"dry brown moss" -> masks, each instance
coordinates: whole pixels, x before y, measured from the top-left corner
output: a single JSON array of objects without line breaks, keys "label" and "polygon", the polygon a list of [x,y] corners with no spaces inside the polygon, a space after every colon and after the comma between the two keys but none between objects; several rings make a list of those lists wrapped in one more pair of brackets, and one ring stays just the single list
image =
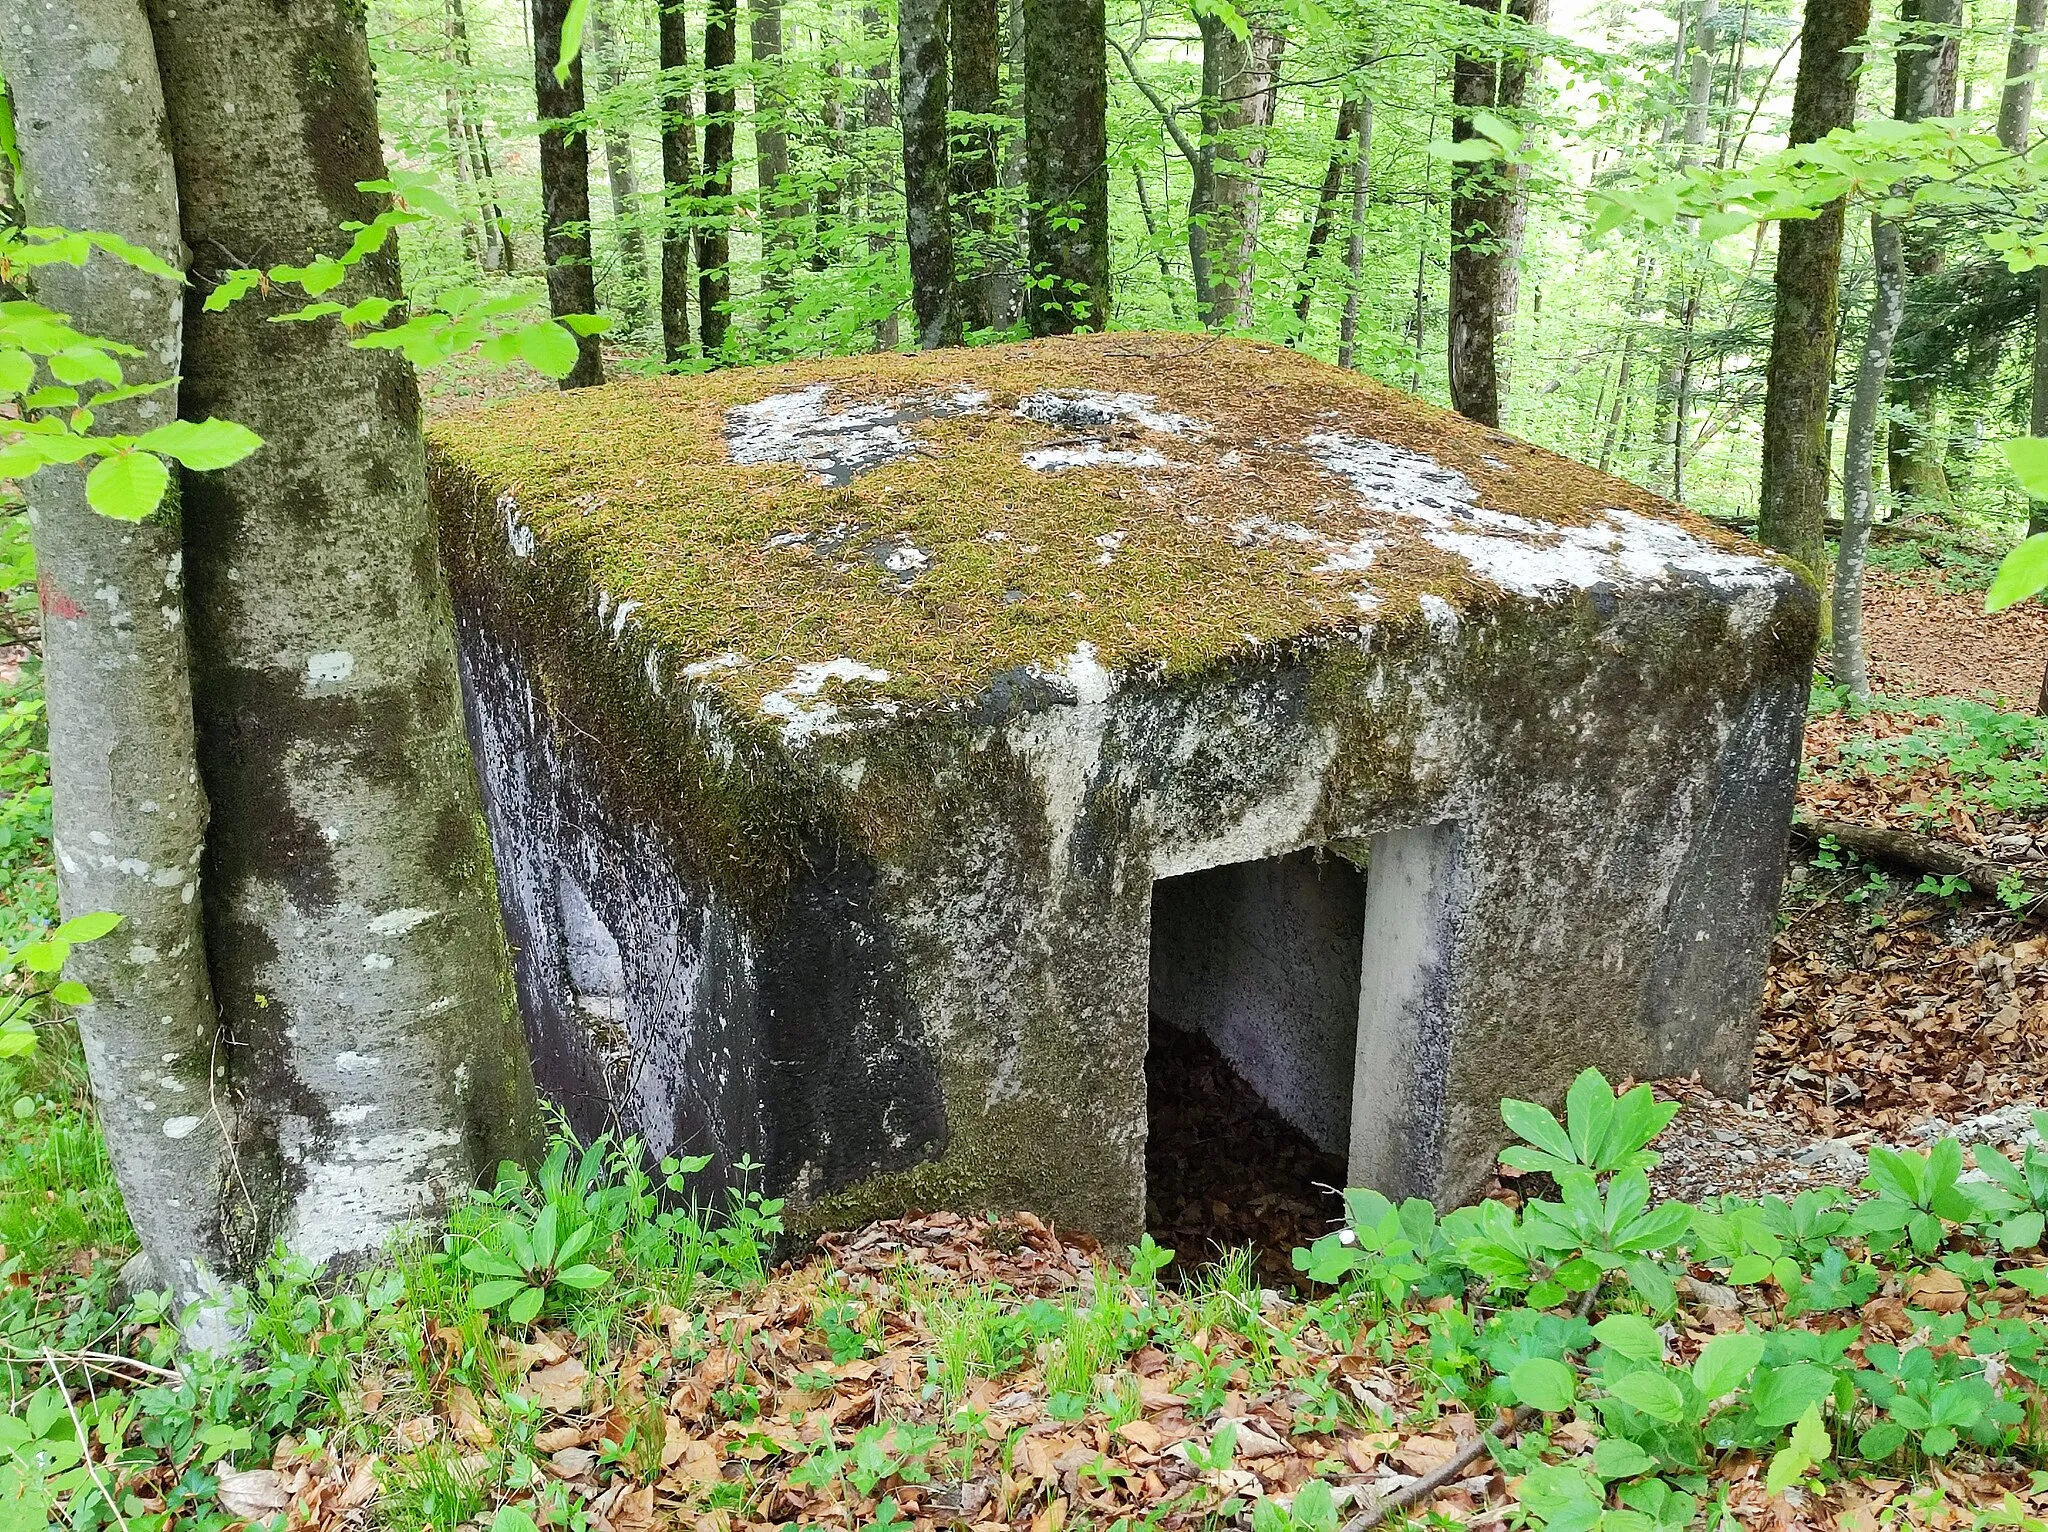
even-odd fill
[{"label": "dry brown moss", "polygon": [[[1683,513],[1643,491],[1350,374],[1269,344],[1195,336],[1108,334],[990,348],[806,362],[517,399],[435,424],[430,437],[439,470],[473,480],[489,501],[510,490],[542,550],[595,589],[640,602],[633,617],[679,664],[733,650],[753,662],[714,679],[749,710],[801,664],[847,656],[891,673],[890,691],[913,697],[972,695],[994,673],[1023,664],[1055,665],[1085,639],[1111,668],[1151,663],[1180,671],[1241,647],[1359,623],[1361,576],[1318,573],[1325,548],[1282,541],[1245,547],[1232,526],[1260,514],[1345,540],[1376,532],[1390,539],[1369,571],[1379,622],[1401,619],[1428,590],[1465,605],[1489,593],[1395,519],[1371,510],[1295,445],[1311,431],[1336,429],[1395,442],[1465,474],[1491,506],[1570,526],[1611,505],[1669,518]],[[726,409],[818,382],[833,384],[835,404],[909,398],[973,386],[993,395],[988,412],[927,421],[908,428],[921,450],[834,489],[793,466],[738,466],[729,461],[723,434]],[[1076,434],[1010,414],[1019,397],[1044,389],[1142,393],[1216,427],[1201,437],[1132,434],[1173,459],[1171,468],[1026,469],[1020,453]],[[932,560],[907,589],[862,553],[866,546],[901,533]],[[775,533],[818,533],[850,522],[861,531],[840,553],[765,546]],[[1097,537],[1125,534],[1107,564]],[[1715,542],[1731,541],[1692,517],[1688,527]]]}]

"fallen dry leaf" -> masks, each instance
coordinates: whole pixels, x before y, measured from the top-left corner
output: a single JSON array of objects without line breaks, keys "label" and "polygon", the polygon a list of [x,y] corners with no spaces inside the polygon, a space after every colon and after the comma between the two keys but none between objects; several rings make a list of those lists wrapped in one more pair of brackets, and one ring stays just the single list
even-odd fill
[{"label": "fallen dry leaf", "polygon": [[216,1493],[222,1506],[233,1515],[251,1520],[263,1520],[287,1508],[291,1502],[291,1493],[283,1477],[272,1469],[255,1469],[221,1475]]},{"label": "fallen dry leaf", "polygon": [[574,1357],[534,1370],[527,1377],[521,1388],[541,1407],[559,1413],[573,1413],[583,1406],[588,1378],[587,1369]]},{"label": "fallen dry leaf", "polygon": [[1954,1313],[1962,1309],[1965,1299],[1965,1285],[1956,1274],[1941,1268],[1931,1268],[1914,1273],[1907,1283],[1907,1300],[1910,1304],[1938,1313]]}]

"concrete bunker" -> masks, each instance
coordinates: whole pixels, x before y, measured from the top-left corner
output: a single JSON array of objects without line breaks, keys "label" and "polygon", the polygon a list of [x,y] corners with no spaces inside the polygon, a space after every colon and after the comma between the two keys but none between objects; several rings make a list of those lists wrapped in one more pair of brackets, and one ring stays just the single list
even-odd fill
[{"label": "concrete bunker", "polygon": [[536,1072],[581,1130],[636,1133],[653,1153],[751,1157],[800,1224],[822,1225],[919,1206],[1027,1207],[1120,1242],[1144,1227],[1153,1016],[1205,1041],[1355,1183],[1455,1203],[1486,1184],[1505,1094],[1555,1098],[1586,1064],[1635,1075],[1690,1073],[1742,1090],[1791,808],[1817,606],[1810,587],[1739,541],[1630,486],[1286,350],[1247,342],[1120,334],[661,378],[506,402],[434,427],[430,465],[458,625],[464,694]]}]

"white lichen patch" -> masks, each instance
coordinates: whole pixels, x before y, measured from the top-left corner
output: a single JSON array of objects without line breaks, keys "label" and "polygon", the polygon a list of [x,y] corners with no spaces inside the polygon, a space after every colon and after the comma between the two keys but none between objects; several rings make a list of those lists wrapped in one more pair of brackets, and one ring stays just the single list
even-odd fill
[{"label": "white lichen patch", "polygon": [[366,924],[366,931],[379,935],[399,935],[408,932],[434,917],[438,911],[417,907],[405,907],[392,910],[372,918]]},{"label": "white lichen patch", "polygon": [[1604,584],[1657,584],[1688,576],[1733,589],[1780,583],[1786,576],[1765,560],[1716,548],[1682,527],[1616,507],[1601,508],[1594,524],[1572,527],[1481,506],[1478,489],[1465,477],[1424,454],[1347,432],[1316,432],[1302,443],[1327,471],[1346,479],[1370,508],[1416,525],[1423,542],[1462,559],[1473,574],[1510,593],[1532,597]]},{"label": "white lichen patch", "polygon": [[1014,412],[1018,417],[1050,426],[1085,429],[1127,422],[1155,432],[1172,435],[1197,435],[1212,429],[1209,423],[1180,413],[1158,409],[1156,395],[1132,392],[1110,393],[1095,391],[1039,391],[1021,399]]},{"label": "white lichen patch", "polygon": [[522,559],[532,557],[537,549],[537,539],[531,528],[525,525],[520,516],[517,499],[510,490],[499,495],[496,505],[504,520],[509,548],[514,556]]},{"label": "white lichen patch", "polygon": [[740,465],[795,464],[821,483],[844,486],[859,474],[910,455],[918,448],[905,427],[923,420],[982,412],[991,398],[986,391],[963,386],[949,394],[835,406],[831,385],[820,383],[727,410],[725,436],[729,458]]},{"label": "white lichen patch", "polygon": [[329,651],[309,654],[306,664],[306,684],[309,688],[346,683],[353,675],[356,663],[355,656],[348,651]]},{"label": "white lichen patch", "polygon": [[700,680],[725,670],[735,669],[746,665],[745,657],[736,652],[726,651],[714,656],[685,665],[681,673],[688,679]]},{"label": "white lichen patch", "polygon": [[347,1138],[331,1149],[322,1149],[310,1132],[286,1133],[285,1156],[304,1176],[304,1188],[295,1201],[287,1245],[295,1253],[317,1264],[339,1255],[384,1250],[394,1234],[433,1208],[450,1176],[462,1138],[458,1131],[418,1129]]},{"label": "white lichen patch", "polygon": [[[859,721],[843,715],[839,706],[821,695],[830,682],[883,684],[891,679],[889,672],[843,656],[828,662],[799,665],[787,686],[763,696],[759,705],[760,713],[780,721],[783,741],[793,744],[817,736],[845,732]],[[897,703],[889,698],[874,698],[863,703],[864,711],[887,715],[897,712]]]},{"label": "white lichen patch", "polygon": [[1152,448],[1113,448],[1098,441],[1076,444],[1062,444],[1029,450],[1020,455],[1024,465],[1034,471],[1047,472],[1076,467],[1117,467],[1137,469],[1167,466],[1167,458]]}]

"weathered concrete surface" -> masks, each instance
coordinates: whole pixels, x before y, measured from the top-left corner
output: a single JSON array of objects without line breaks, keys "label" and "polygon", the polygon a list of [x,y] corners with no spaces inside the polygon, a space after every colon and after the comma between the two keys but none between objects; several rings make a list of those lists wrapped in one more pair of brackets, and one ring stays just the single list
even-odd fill
[{"label": "weathered concrete surface", "polygon": [[[1156,993],[1317,1137],[1349,1142],[1354,1179],[1452,1202],[1485,1182],[1503,1095],[1555,1096],[1589,1062],[1617,1075],[1689,1072],[1742,1091],[1790,807],[1817,608],[1810,588],[1740,543],[1622,483],[1275,347],[1121,334],[630,383],[512,402],[438,427],[432,465],[461,625],[465,684],[537,1071],[583,1131],[622,1125],[655,1151],[750,1156],[811,1223],[918,1205],[1029,1206],[1114,1239],[1142,1221],[1147,1004]],[[1219,875],[1215,949],[1192,957],[1186,924],[1162,938],[1220,977],[1209,990],[1150,974],[1155,881],[1327,847],[1370,867],[1365,895],[1303,887],[1296,860]],[[1356,1047],[1348,1080],[1328,990],[1341,982],[1345,903],[1358,910]],[[1295,903],[1300,920],[1242,906],[1261,884]],[[1278,975],[1316,952],[1299,1003]]]}]

